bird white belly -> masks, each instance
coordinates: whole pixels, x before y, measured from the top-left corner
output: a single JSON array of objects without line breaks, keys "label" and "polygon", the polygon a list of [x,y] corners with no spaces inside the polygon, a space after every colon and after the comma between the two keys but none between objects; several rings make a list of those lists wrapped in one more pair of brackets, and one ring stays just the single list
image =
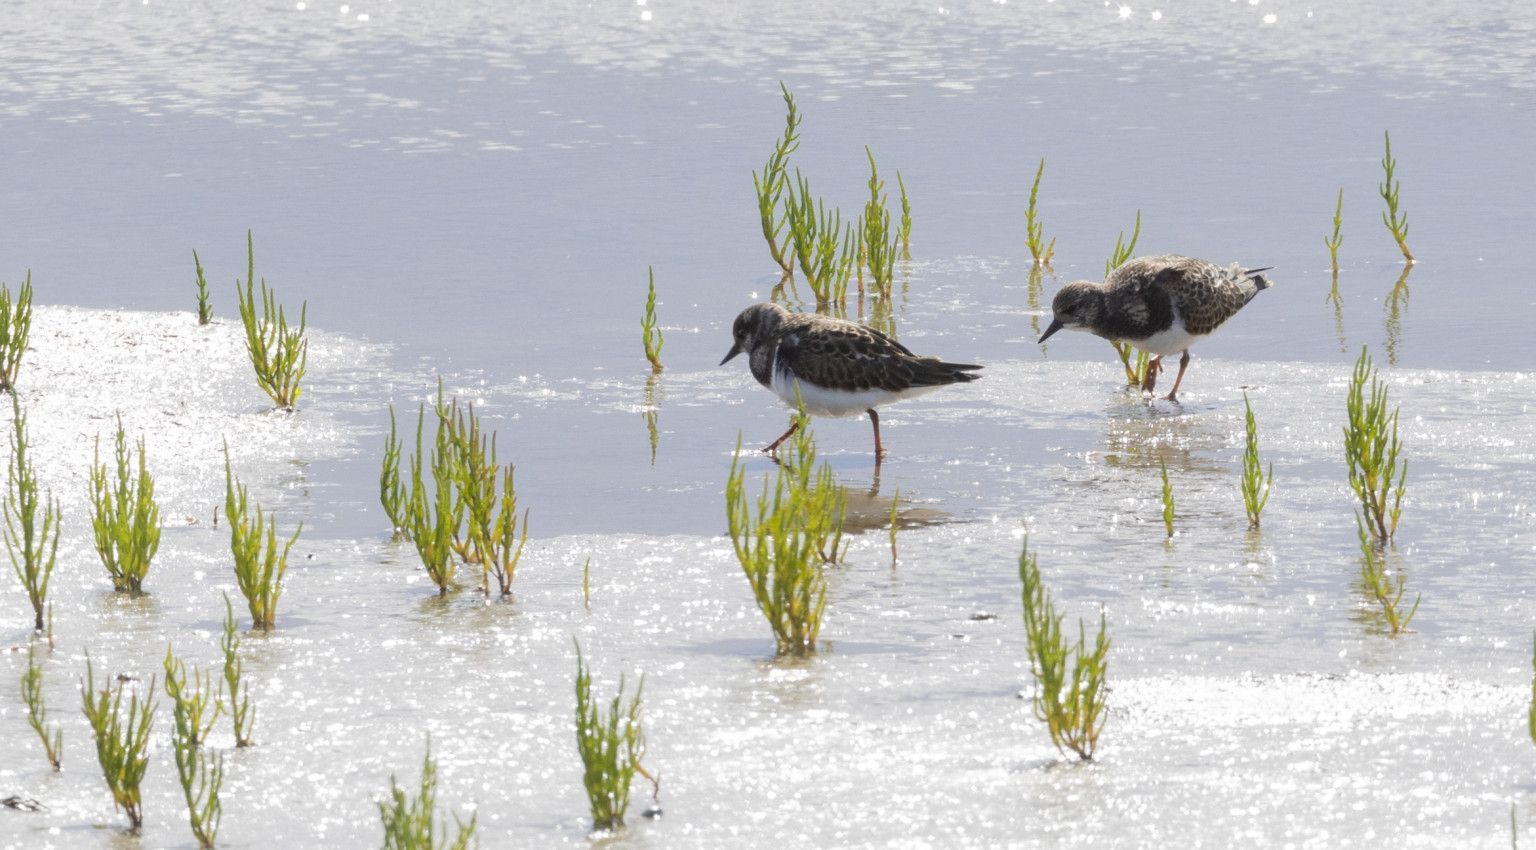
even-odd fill
[{"label": "bird white belly", "polygon": [[807,413],[817,416],[841,417],[858,415],[869,409],[895,401],[924,393],[938,387],[919,387],[899,393],[876,389],[853,391],[828,388],[795,379],[782,370],[774,368],[771,373],[770,389],[787,405],[792,408],[797,407],[797,394]]},{"label": "bird white belly", "polygon": [[1208,335],[1195,335],[1188,332],[1176,308],[1173,313],[1173,321],[1168,329],[1155,333],[1145,339],[1131,342],[1135,347],[1155,355],[1167,355],[1178,354],[1186,350],[1197,341],[1203,339]]}]

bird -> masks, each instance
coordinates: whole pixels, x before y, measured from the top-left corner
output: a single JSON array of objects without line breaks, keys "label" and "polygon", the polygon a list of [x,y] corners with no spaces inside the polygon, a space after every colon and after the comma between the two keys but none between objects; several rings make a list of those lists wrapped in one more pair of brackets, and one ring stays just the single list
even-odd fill
[{"label": "bird", "polygon": [[1208,336],[1272,283],[1261,273],[1273,267],[1247,269],[1235,263],[1225,268],[1209,261],[1171,254],[1130,259],[1112,271],[1102,284],[1081,280],[1070,282],[1055,295],[1052,306],[1053,320],[1038,340],[1041,344],[1062,328],[1085,331],[1113,341],[1123,341],[1152,355],[1142,389],[1151,394],[1164,356],[1182,352],[1178,374],[1167,400],[1178,402],[1177,394],[1190,360],[1189,347]]},{"label": "bird", "polygon": [[[867,413],[873,426],[876,464],[885,458],[876,407],[931,392],[945,385],[974,381],[980,365],[945,362],[935,357],[918,356],[887,335],[854,322],[810,313],[793,313],[776,304],[765,302],[746,307],[733,321],[733,344],[720,365],[746,352],[752,376],[773,392],[787,405],[813,415],[841,417]],[[800,427],[798,419],[785,433],[762,450],[771,454]]]}]

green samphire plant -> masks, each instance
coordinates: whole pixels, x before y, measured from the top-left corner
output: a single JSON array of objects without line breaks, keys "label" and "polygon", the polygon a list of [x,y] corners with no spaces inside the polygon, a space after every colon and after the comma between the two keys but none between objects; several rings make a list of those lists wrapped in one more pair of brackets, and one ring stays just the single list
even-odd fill
[{"label": "green samphire plant", "polygon": [[281,595],[290,552],[302,531],[302,521],[291,536],[280,548],[277,535],[275,512],[264,515],[259,504],[250,510],[247,488],[233,476],[227,444],[225,450],[226,492],[225,508],[231,531],[231,546],[237,583],[247,602],[254,628],[265,631],[274,628],[278,600]]},{"label": "green samphire plant", "polygon": [[755,170],[753,178],[763,234],[773,259],[780,268],[785,281],[793,276],[795,261],[792,232],[786,235],[787,214],[781,208],[788,182],[787,165],[789,155],[798,148],[798,136],[801,119],[793,95],[784,83],[780,82],[781,92],[787,108],[786,125],[783,134],[776,142],[760,176]]},{"label": "green samphire plant", "polygon": [[41,741],[47,758],[54,771],[62,770],[62,727],[56,725],[50,730],[42,692],[43,674],[35,655],[35,647],[28,645],[27,666],[21,678],[21,693],[28,712],[28,722]]},{"label": "green samphire plant", "polygon": [[[1026,241],[1036,267],[1049,267],[1053,258],[1056,239],[1053,237],[1047,242],[1044,237],[1043,224],[1040,220],[1037,203],[1039,190],[1045,165],[1045,160],[1042,156],[1031,187],[1026,214]],[[1121,246],[1117,243],[1117,256]],[[1124,256],[1129,257],[1129,249]]]},{"label": "green samphire plant", "polygon": [[0,282],[0,393],[8,392],[13,394],[22,359],[27,349],[33,314],[32,305],[33,291],[30,269],[14,297],[9,287]]},{"label": "green samphire plant", "polygon": [[880,178],[872,151],[866,146],[865,151],[870,164],[869,195],[859,224],[864,248],[863,259],[870,271],[874,288],[881,298],[889,300],[892,294],[896,258],[901,246],[901,233],[893,227],[891,214],[887,207],[884,181]]},{"label": "green samphire plant", "polygon": [[576,715],[576,742],[583,766],[583,785],[588,798],[594,831],[611,831],[623,828],[629,803],[632,781],[636,773],[649,776],[641,763],[647,746],[640,716],[644,686],[643,676],[632,696],[625,700],[625,683],[621,676],[618,691],[606,710],[591,695],[591,676],[580,647],[577,642]]},{"label": "green samphire plant", "polygon": [[87,653],[87,673],[82,685],[83,710],[94,735],[98,761],[115,806],[128,817],[131,828],[136,831],[142,826],[143,818],[141,785],[149,762],[149,741],[153,725],[155,702],[152,695],[157,686],[152,678],[142,700],[138,692],[132,693],[125,712],[121,701],[128,684],[123,681],[98,691],[95,686],[93,665]]},{"label": "green samphire plant", "polygon": [[226,711],[231,717],[237,747],[243,748],[255,745],[253,734],[255,711],[250,702],[247,684],[243,676],[243,663],[239,656],[240,639],[230,598],[225,593],[224,600],[226,610],[222,628],[221,647],[223,658],[223,679],[227,696]]},{"label": "green samphire plant", "polygon": [[1407,245],[1408,223],[1406,212],[1400,209],[1400,181],[1395,179],[1396,160],[1392,155],[1389,131],[1384,133],[1385,139],[1385,153],[1381,162],[1384,173],[1384,180],[1379,186],[1379,193],[1387,207],[1382,213],[1382,221],[1393,237],[1407,264],[1415,263],[1416,259]]},{"label": "green samphire plant", "polygon": [[1267,474],[1259,459],[1256,417],[1245,391],[1245,445],[1241,483],[1241,490],[1251,530],[1259,528],[1261,515],[1270,495],[1273,476],[1273,463],[1269,464]]},{"label": "green samphire plant", "polygon": [[212,308],[207,286],[205,274],[196,250],[193,251],[196,277],[197,295],[197,313],[199,325],[208,325],[212,318]]},{"label": "green samphire plant", "polygon": [[477,817],[473,815],[467,824],[455,818],[455,829],[449,830],[446,825],[438,826],[436,808],[437,786],[437,765],[431,754],[431,744],[429,738],[424,756],[419,791],[413,795],[399,785],[395,776],[391,775],[389,796],[378,804],[384,835],[384,850],[464,850],[471,846],[479,846],[476,836]]},{"label": "green samphire plant", "polygon": [[8,484],[2,503],[5,520],[4,541],[15,572],[26,592],[34,613],[34,630],[42,634],[47,627],[47,596],[52,573],[56,561],[61,513],[57,502],[51,493],[43,494],[29,455],[30,444],[27,433],[26,418],[16,395],[12,393],[13,419]]},{"label": "green samphire plant", "polygon": [[236,284],[238,307],[246,337],[247,350],[260,388],[270,397],[277,409],[294,410],[302,393],[301,381],[307,367],[307,302],[302,306],[297,328],[290,327],[283,307],[277,303],[275,292],[269,288],[263,277],[260,282],[260,304],[258,309],[255,289],[253,237],[248,230],[248,268],[244,288]]},{"label": "green samphire plant", "polygon": [[654,281],[654,270],[648,267],[649,284],[647,300],[641,324],[644,352],[646,357],[652,368],[653,373],[660,373],[663,369],[660,355],[664,342],[663,334],[659,326],[656,311],[656,291]]},{"label": "green samphire plant", "polygon": [[213,675],[193,668],[189,676],[186,666],[168,647],[164,663],[166,692],[173,702],[174,726],[171,737],[174,760],[188,811],[189,826],[201,849],[214,848],[223,810],[219,795],[224,775],[223,755],[206,753],[202,748],[222,709],[221,688],[215,691]]},{"label": "green samphire plant", "polygon": [[1082,761],[1091,760],[1096,752],[1106,706],[1107,653],[1110,647],[1105,618],[1102,613],[1099,631],[1091,648],[1087,643],[1084,623],[1079,622],[1079,638],[1073,645],[1062,635],[1061,618],[1055,611],[1053,602],[1043,585],[1036,557],[1029,551],[1027,538],[1018,562],[1030,668],[1036,687],[1031,702],[1035,716],[1047,725],[1052,742],[1062,754],[1073,753]]},{"label": "green samphire plant", "polygon": [[1339,269],[1338,258],[1338,250],[1342,244],[1342,213],[1343,187],[1338,190],[1335,212],[1332,221],[1332,234],[1324,237],[1325,245],[1329,249],[1331,261],[1331,269],[1336,282]]},{"label": "green samphire plant", "polygon": [[1175,502],[1172,485],[1168,473],[1165,460],[1159,458],[1161,481],[1162,518],[1164,524],[1167,538],[1171,540],[1175,535],[1174,521],[1175,517]]},{"label": "green samphire plant", "polygon": [[519,513],[513,465],[497,461],[495,433],[486,434],[474,406],[445,401],[440,383],[435,408],[436,429],[430,451],[424,451],[426,406],[419,408],[414,453],[410,456],[408,480],[399,478],[399,460],[403,448],[395,430],[393,408],[381,476],[381,500],[400,533],[412,541],[430,578],[443,596],[456,587],[460,565],[480,568],[482,592],[490,594],[493,580],[502,597],[509,596],[528,534],[528,510]]},{"label": "green samphire plant", "polygon": [[1401,513],[1407,465],[1406,459],[1400,459],[1401,447],[1398,424],[1399,409],[1394,408],[1388,413],[1388,389],[1378,376],[1367,349],[1363,348],[1353,370],[1347,401],[1347,420],[1343,433],[1349,484],[1361,506],[1364,526],[1377,546],[1384,546],[1393,539]]},{"label": "green samphire plant", "polygon": [[815,295],[817,311],[825,311],[835,307],[845,310],[847,301],[847,285],[859,260],[860,231],[858,227],[843,222],[840,210],[834,207],[829,210],[824,201],[814,196],[808,179],[796,169],[794,181],[786,186],[785,208],[796,257],[806,282]]},{"label": "green samphire plant", "polygon": [[815,653],[826,602],[827,584],[824,565],[841,558],[845,497],[833,478],[830,466],[816,467],[814,441],[803,419],[790,444],[790,451],[764,483],[755,503],[747,495],[739,441],[727,481],[726,502],[728,525],[734,549],[758,605],[774,633],[778,655],[807,655]]},{"label": "green samphire plant", "polygon": [[100,458],[99,435],[96,441],[89,489],[95,547],[118,592],[143,593],[143,583],[160,542],[159,508],[154,497],[154,479],[148,471],[144,439],[140,437],[137,444],[137,471],[134,471],[126,434],[119,415],[115,435],[114,467],[109,468]]}]

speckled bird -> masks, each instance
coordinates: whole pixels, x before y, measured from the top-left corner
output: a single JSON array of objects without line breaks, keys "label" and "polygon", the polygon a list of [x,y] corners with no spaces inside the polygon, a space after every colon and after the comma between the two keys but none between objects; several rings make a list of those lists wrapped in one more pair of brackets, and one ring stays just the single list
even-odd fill
[{"label": "speckled bird", "polygon": [[[773,303],[758,303],[743,310],[734,321],[732,346],[720,365],[746,351],[752,376],[793,409],[801,402],[810,415],[841,417],[867,413],[873,425],[876,462],[885,458],[876,407],[924,394],[946,385],[974,381],[981,366],[944,362],[937,358],[918,356],[885,334],[854,322],[808,313],[793,313]],[[798,422],[763,450],[771,453],[795,432]]]},{"label": "speckled bird", "polygon": [[1189,347],[1208,336],[1272,283],[1261,274],[1266,268],[1246,269],[1237,264],[1225,267],[1203,260],[1178,255],[1160,255],[1132,259],[1114,269],[1103,284],[1082,280],[1069,283],[1053,299],[1054,319],[1038,340],[1042,343],[1062,328],[1085,331],[1107,339],[1123,341],[1152,355],[1142,389],[1152,392],[1164,356],[1182,352],[1178,375],[1167,399],[1177,402],[1177,393],[1190,360]]}]

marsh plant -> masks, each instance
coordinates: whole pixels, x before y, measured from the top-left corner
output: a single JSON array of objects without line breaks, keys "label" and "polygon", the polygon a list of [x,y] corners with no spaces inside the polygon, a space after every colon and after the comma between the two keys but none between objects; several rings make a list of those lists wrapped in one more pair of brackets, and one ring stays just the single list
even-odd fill
[{"label": "marsh plant", "polygon": [[1364,526],[1377,546],[1384,546],[1392,540],[1400,518],[1407,466],[1406,458],[1400,460],[1401,448],[1398,424],[1399,408],[1394,408],[1388,414],[1388,391],[1385,383],[1378,377],[1367,350],[1363,347],[1353,371],[1347,402],[1348,421],[1343,430],[1349,485],[1360,503]]},{"label": "marsh plant", "polygon": [[[1026,300],[1031,313],[1030,321],[1033,336],[1038,337],[1041,331],[1040,327],[1041,297],[1043,293],[1043,266],[1035,265],[1030,268],[1027,278]],[[1048,347],[1049,342],[1041,344]]]},{"label": "marsh plant", "polygon": [[1394,637],[1406,630],[1418,609],[1422,594],[1416,596],[1411,607],[1404,611],[1403,600],[1406,590],[1406,578],[1401,569],[1394,571],[1389,568],[1387,562],[1387,553],[1373,541],[1367,531],[1365,524],[1356,513],[1357,532],[1362,556],[1361,575],[1363,586],[1380,607],[1382,615],[1388,627],[1390,636]]},{"label": "marsh plant", "polygon": [[453,545],[464,564],[481,566],[482,590],[488,594],[494,577],[501,596],[508,596],[527,538],[527,511],[519,518],[513,464],[502,466],[497,462],[495,436],[483,434],[480,421],[472,405],[461,407],[456,399],[450,406],[446,421],[453,450],[454,474],[458,501],[462,505],[465,524],[465,537]]},{"label": "marsh plant", "polygon": [[246,486],[233,477],[227,444],[225,450],[226,492],[225,509],[231,531],[231,546],[237,583],[247,602],[254,629],[269,630],[274,627],[278,601],[282,592],[289,554],[303,529],[302,521],[281,548],[277,536],[275,511],[264,515],[259,504],[251,512]]},{"label": "marsh plant", "polygon": [[1036,684],[1031,704],[1036,717],[1047,725],[1053,743],[1064,756],[1070,751],[1083,761],[1091,760],[1096,750],[1106,706],[1107,653],[1110,647],[1105,618],[1102,612],[1099,631],[1091,649],[1086,640],[1085,624],[1079,620],[1079,637],[1075,645],[1068,642],[1061,630],[1062,617],[1056,614],[1053,602],[1043,585],[1036,557],[1029,552],[1027,538],[1019,562],[1024,619],[1031,673]]},{"label": "marsh plant", "polygon": [[137,444],[137,471],[134,471],[126,434],[119,415],[115,435],[114,467],[111,471],[101,460],[99,435],[96,441],[90,478],[90,496],[95,547],[118,592],[143,593],[143,583],[160,542],[159,508],[154,497],[154,479],[148,471],[144,439],[140,437]]},{"label": "marsh plant", "polygon": [[1408,221],[1406,213],[1400,209],[1400,181],[1395,179],[1396,160],[1392,155],[1389,131],[1385,132],[1385,153],[1381,162],[1384,173],[1384,180],[1379,186],[1379,194],[1387,206],[1381,214],[1383,223],[1393,237],[1407,264],[1412,264],[1417,261],[1406,243],[1408,232]]},{"label": "marsh plant", "polygon": [[194,668],[189,672],[184,662],[176,657],[169,645],[163,664],[165,672],[164,689],[171,699],[176,713],[178,734],[183,733],[182,720],[186,720],[185,735],[192,747],[203,746],[223,710],[222,699],[222,684],[216,688],[212,673]]},{"label": "marsh plant", "polygon": [[28,722],[41,741],[47,758],[54,771],[60,771],[62,762],[62,727],[57,725],[50,730],[42,691],[43,677],[42,669],[37,663],[34,646],[29,645],[26,668],[21,679],[21,693],[28,712]]},{"label": "marsh plant", "polygon": [[406,529],[409,493],[400,476],[400,459],[402,444],[398,436],[396,417],[393,405],[389,405],[390,427],[386,440],[379,481],[381,504],[394,532],[401,533]]},{"label": "marsh plant", "polygon": [[907,192],[901,172],[897,170],[896,174],[898,181],[900,199],[901,215],[899,231],[902,255],[903,259],[910,259],[910,237],[912,226],[911,208]]},{"label": "marsh plant", "polygon": [[[1111,340],[1111,344],[1119,357],[1125,372],[1128,386],[1135,387],[1144,386],[1150,356],[1146,352],[1135,349],[1130,343],[1118,340]],[[1118,235],[1115,246],[1106,262],[1105,273],[1106,278],[1117,268],[1132,257],[1138,240],[1141,223],[1141,213],[1138,209],[1132,234],[1128,242],[1122,230]]]},{"label": "marsh plant", "polygon": [[[409,484],[404,532],[414,545],[426,571],[442,596],[455,587],[458,568],[455,540],[461,536],[464,520],[464,507],[456,492],[456,458],[440,387],[436,409],[438,422],[430,455],[423,450],[425,404],[418,409],[415,451],[409,461]],[[424,474],[424,465],[431,468],[430,490]]]},{"label": "marsh plant", "polygon": [[788,211],[780,212],[788,181],[787,165],[789,156],[799,147],[798,135],[801,119],[792,94],[781,81],[781,92],[787,108],[785,131],[776,142],[760,176],[755,170],[753,177],[763,234],[775,263],[780,267],[784,280],[793,277],[795,258],[792,244],[793,234],[785,232]]},{"label": "marsh plant", "polygon": [[826,311],[834,305],[846,307],[847,286],[858,260],[859,227],[844,223],[838,208],[828,209],[824,201],[813,195],[809,181],[797,168],[794,182],[786,189],[785,200],[786,213],[797,259],[806,282],[814,294],[818,311]]},{"label": "marsh plant", "polygon": [[734,549],[759,606],[774,633],[779,656],[814,654],[826,603],[827,583],[824,564],[841,557],[845,497],[834,481],[829,465],[816,469],[814,440],[802,419],[788,453],[771,476],[766,478],[754,504],[747,495],[739,441],[727,482],[726,501],[728,523]]},{"label": "marsh plant", "polygon": [[1338,258],[1338,250],[1342,243],[1342,213],[1343,187],[1338,190],[1335,212],[1332,221],[1332,234],[1324,237],[1325,244],[1329,249],[1331,261],[1331,268],[1336,281],[1339,269]]},{"label": "marsh plant", "polygon": [[212,318],[212,309],[205,274],[196,250],[193,251],[196,276],[197,294],[197,313],[199,325],[208,325]]},{"label": "marsh plant", "polygon": [[478,817],[472,815],[468,824],[455,817],[455,827],[452,831],[445,825],[438,826],[436,809],[437,787],[437,765],[431,754],[429,738],[424,758],[419,789],[414,796],[399,785],[395,776],[391,775],[389,796],[378,804],[384,835],[384,850],[464,850],[472,845],[479,846],[475,835]]},{"label": "marsh plant", "polygon": [[60,509],[51,492],[44,495],[28,454],[29,448],[25,417],[16,394],[12,392],[13,428],[11,436],[11,460],[8,471],[8,486],[4,499],[5,531],[4,538],[14,571],[26,591],[34,613],[34,632],[43,633],[46,627],[47,594],[56,557],[59,538]]},{"label": "marsh plant", "polygon": [[381,475],[381,496],[387,513],[403,513],[398,529],[414,543],[424,567],[442,596],[456,586],[460,565],[480,567],[483,591],[489,594],[493,578],[501,596],[508,597],[527,538],[527,509],[519,516],[513,464],[499,464],[494,433],[487,435],[473,406],[461,406],[457,400],[445,402],[440,384],[434,409],[436,428],[430,451],[424,451],[426,405],[419,407],[414,453],[409,459],[409,480],[399,480],[398,468],[401,443],[392,424]]},{"label": "marsh plant", "polygon": [[23,357],[27,348],[31,327],[33,290],[30,269],[14,297],[8,285],[0,283],[0,392],[15,393],[15,383]]},{"label": "marsh plant", "polygon": [[1174,523],[1175,515],[1175,503],[1173,489],[1168,473],[1165,461],[1160,458],[1162,517],[1166,532],[1166,536],[1170,541],[1175,535]]},{"label": "marsh plant", "polygon": [[1261,515],[1270,495],[1273,476],[1273,463],[1270,464],[1266,474],[1259,457],[1256,418],[1245,391],[1245,445],[1241,486],[1246,512],[1252,529],[1259,528]]},{"label": "marsh plant", "polygon": [[891,214],[887,207],[884,181],[879,176],[875,159],[871,150],[866,146],[865,151],[870,164],[869,194],[860,223],[864,260],[870,271],[874,287],[882,299],[889,300],[892,294],[896,258],[901,244],[901,234],[893,228]]},{"label": "marsh plant", "polygon": [[92,663],[87,653],[87,673],[82,685],[83,711],[93,731],[99,764],[116,808],[124,812],[135,831],[143,824],[141,784],[148,765],[148,746],[153,724],[155,683],[153,677],[143,698],[136,692],[132,693],[125,712],[122,702],[127,683],[122,681],[97,691]]},{"label": "marsh plant", "polygon": [[1117,268],[1132,257],[1139,238],[1139,233],[1141,225],[1141,213],[1138,208],[1131,238],[1127,242],[1123,230],[1118,234],[1116,244],[1106,261],[1105,272],[1105,278]]},{"label": "marsh plant", "polygon": [[621,676],[617,693],[606,710],[592,697],[591,678],[578,641],[576,645],[578,668],[576,683],[576,743],[583,765],[583,783],[589,802],[594,831],[608,831],[622,828],[629,803],[632,780],[637,772],[649,776],[641,764],[647,746],[640,718],[644,681],[642,677],[632,696],[625,700],[625,681]]},{"label": "marsh plant", "polygon": [[189,825],[201,849],[214,847],[222,812],[219,795],[224,773],[222,755],[205,753],[202,748],[221,710],[222,689],[215,691],[212,674],[193,668],[189,675],[184,663],[168,648],[164,663],[166,692],[173,702],[174,726],[171,739],[178,776],[188,809]]},{"label": "marsh plant", "polygon": [[1040,221],[1038,210],[1038,195],[1046,160],[1042,157],[1031,187],[1026,215],[1026,240],[1036,267],[1046,267],[1050,265],[1053,255],[1056,240],[1054,236],[1047,242],[1044,237],[1043,222]]},{"label": "marsh plant", "polygon": [[251,704],[246,683],[243,677],[243,664],[238,653],[241,640],[237,630],[231,602],[227,593],[224,597],[226,613],[223,623],[221,646],[223,657],[223,669],[224,689],[228,697],[226,709],[231,718],[237,747],[243,748],[255,745],[253,735],[255,711]]},{"label": "marsh plant", "polygon": [[1341,339],[1341,352],[1344,350],[1342,346],[1343,327],[1342,297],[1338,284],[1339,269],[1337,253],[1342,243],[1342,210],[1343,188],[1341,187],[1338,193],[1333,221],[1333,229],[1332,234],[1324,237],[1325,245],[1329,248],[1331,261],[1331,283],[1330,290],[1325,300],[1334,306],[1336,331]]},{"label": "marsh plant", "polygon": [[1533,743],[1536,743],[1536,637],[1533,637],[1533,649],[1532,660],[1533,674],[1531,699],[1528,710],[1528,731]]},{"label": "marsh plant", "polygon": [[260,282],[260,307],[256,302],[253,241],[248,230],[248,268],[244,288],[236,284],[238,307],[245,333],[248,353],[260,388],[268,394],[278,409],[294,410],[302,393],[301,380],[307,367],[307,340],[306,336],[307,302],[301,307],[299,323],[296,329],[290,327],[283,307],[277,303],[275,292],[269,288],[263,277]]},{"label": "marsh plant", "polygon": [[645,310],[641,323],[644,353],[652,368],[653,373],[660,373],[663,369],[660,355],[664,342],[663,334],[658,324],[656,312],[656,294],[653,269],[648,268],[649,286]]}]

